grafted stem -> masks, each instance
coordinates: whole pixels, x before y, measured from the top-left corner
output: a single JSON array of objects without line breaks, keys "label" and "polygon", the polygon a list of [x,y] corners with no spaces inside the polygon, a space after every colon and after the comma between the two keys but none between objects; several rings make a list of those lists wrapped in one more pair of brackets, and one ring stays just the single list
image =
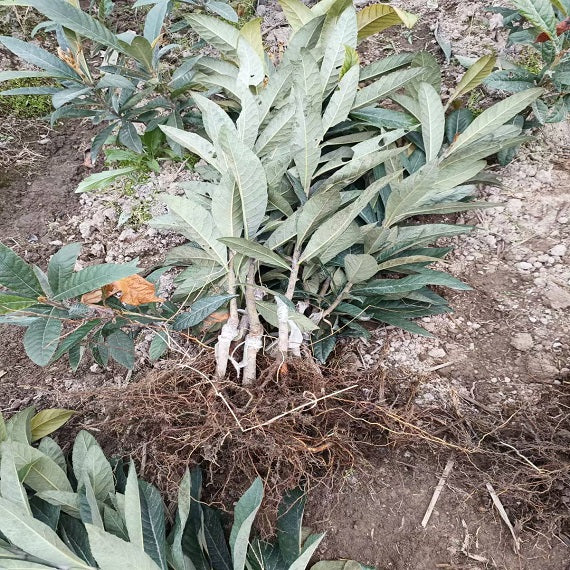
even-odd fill
[{"label": "grafted stem", "polygon": [[245,295],[246,311],[249,321],[249,331],[245,340],[243,359],[243,385],[251,385],[255,381],[257,372],[257,355],[262,346],[263,328],[260,321],[256,306],[255,291],[255,276],[256,268],[254,259],[250,261],[246,282]]},{"label": "grafted stem", "polygon": [[[232,341],[239,335],[239,318],[237,300],[235,297],[230,300],[229,314],[229,318],[223,326],[218,337],[218,340],[215,346],[216,372],[218,379],[223,379],[226,375],[231,346]],[[232,295],[236,294],[236,283],[233,260],[233,251],[230,255],[228,278],[228,293]]]},{"label": "grafted stem", "polygon": [[321,319],[328,317],[338,306],[342,302],[346,296],[350,291],[353,285],[349,280],[344,287],[341,292],[335,300],[326,310],[321,313]]}]

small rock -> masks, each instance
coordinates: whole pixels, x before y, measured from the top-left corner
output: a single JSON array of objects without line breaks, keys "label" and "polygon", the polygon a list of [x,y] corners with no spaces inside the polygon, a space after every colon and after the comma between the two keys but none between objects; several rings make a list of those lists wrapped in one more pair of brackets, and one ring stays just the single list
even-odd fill
[{"label": "small rock", "polygon": [[428,354],[430,357],[438,359],[445,358],[446,354],[445,350],[441,348],[434,348],[429,351]]},{"label": "small rock", "polygon": [[559,257],[564,257],[566,254],[567,250],[567,246],[564,244],[558,244],[550,249],[549,252],[552,256]]},{"label": "small rock", "polygon": [[543,356],[537,358],[529,355],[527,362],[527,369],[531,377],[531,381],[544,382],[553,382],[559,374],[559,370],[547,357]]},{"label": "small rock", "polygon": [[570,307],[570,291],[567,290],[555,284],[551,283],[545,290],[544,294],[547,301],[547,305],[554,309],[565,309]]},{"label": "small rock", "polygon": [[532,263],[527,262],[523,261],[516,264],[519,269],[522,270],[529,270],[533,268],[533,267]]},{"label": "small rock", "polygon": [[520,351],[524,352],[528,351],[533,348],[534,342],[531,334],[527,333],[516,333],[512,338],[510,342],[511,346]]},{"label": "small rock", "polygon": [[537,174],[535,175],[536,179],[545,184],[551,184],[552,182],[552,172],[550,171],[542,170],[538,170]]}]

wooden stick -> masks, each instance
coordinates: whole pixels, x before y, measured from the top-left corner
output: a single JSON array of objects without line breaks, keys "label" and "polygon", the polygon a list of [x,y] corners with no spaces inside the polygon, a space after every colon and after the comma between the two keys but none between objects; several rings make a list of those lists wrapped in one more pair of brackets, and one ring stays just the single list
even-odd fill
[{"label": "wooden stick", "polygon": [[493,502],[499,513],[503,521],[508,528],[513,538],[514,543],[514,547],[515,553],[519,554],[520,548],[520,543],[519,539],[516,534],[513,526],[510,521],[508,516],[499,498],[491,484],[487,482],[486,487],[491,497]]},{"label": "wooden stick", "polygon": [[448,460],[445,467],[443,472],[435,489],[430,502],[423,519],[421,523],[422,527],[426,528],[433,511],[441,493],[444,487],[448,477],[454,465],[455,461],[452,455]]}]

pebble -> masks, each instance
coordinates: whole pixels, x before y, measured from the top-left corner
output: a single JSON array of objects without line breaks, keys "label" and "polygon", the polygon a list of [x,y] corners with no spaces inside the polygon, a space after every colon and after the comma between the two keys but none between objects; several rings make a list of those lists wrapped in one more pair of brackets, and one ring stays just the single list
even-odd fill
[{"label": "pebble", "polygon": [[519,351],[526,352],[533,348],[534,342],[531,334],[527,333],[517,333],[511,338],[510,345]]},{"label": "pebble", "polygon": [[551,283],[545,290],[544,295],[545,295],[547,304],[553,309],[565,309],[570,307],[570,291],[567,290],[553,283]]},{"label": "pebble", "polygon": [[516,264],[519,269],[524,271],[532,269],[533,267],[532,263],[531,263],[523,261]]},{"label": "pebble", "polygon": [[558,244],[550,249],[549,252],[552,256],[559,257],[564,257],[566,254],[567,250],[567,246],[564,244]]},{"label": "pebble", "polygon": [[445,358],[446,354],[445,350],[441,348],[434,348],[429,351],[428,354],[430,357],[438,359]]}]

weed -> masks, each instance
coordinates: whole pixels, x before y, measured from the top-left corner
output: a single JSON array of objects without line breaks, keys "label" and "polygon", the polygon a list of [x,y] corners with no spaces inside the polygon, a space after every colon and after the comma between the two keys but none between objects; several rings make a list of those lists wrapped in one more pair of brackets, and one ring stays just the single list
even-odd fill
[{"label": "weed", "polygon": [[[0,114],[4,116],[11,116],[19,118],[35,118],[49,115],[53,109],[49,95],[16,95],[14,96],[0,96]],[[11,84],[11,88],[20,88],[45,86],[46,82],[40,79],[28,78],[15,80]]]}]

